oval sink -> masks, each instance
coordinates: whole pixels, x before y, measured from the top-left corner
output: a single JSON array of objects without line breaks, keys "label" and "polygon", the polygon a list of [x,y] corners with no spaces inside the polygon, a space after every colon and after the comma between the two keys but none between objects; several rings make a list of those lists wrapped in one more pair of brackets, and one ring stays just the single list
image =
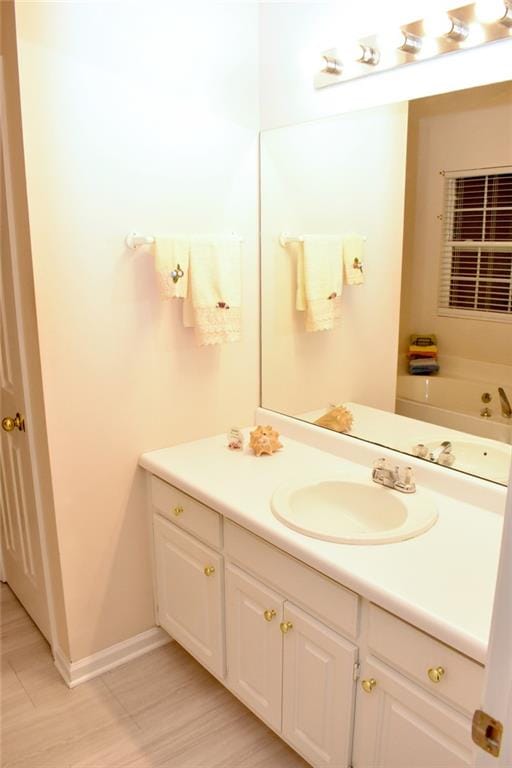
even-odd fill
[{"label": "oval sink", "polygon": [[[454,440],[452,444],[452,450],[455,460],[451,467],[475,475],[482,475],[486,478],[505,485],[508,480],[512,452],[510,446],[495,446],[484,442],[474,441]],[[429,453],[437,455],[440,449],[440,441],[424,443]]]},{"label": "oval sink", "polygon": [[401,541],[421,534],[434,525],[438,516],[435,505],[422,490],[412,494],[405,494],[379,485],[343,479],[319,479],[307,482],[299,481],[282,486],[275,491],[271,500],[271,509],[276,518],[292,529],[312,537],[333,542],[353,544],[375,544]]}]

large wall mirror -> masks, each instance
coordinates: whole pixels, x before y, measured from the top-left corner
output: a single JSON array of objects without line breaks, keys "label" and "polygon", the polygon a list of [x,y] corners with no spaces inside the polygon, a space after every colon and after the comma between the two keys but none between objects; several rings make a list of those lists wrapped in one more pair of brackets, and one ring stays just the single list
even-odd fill
[{"label": "large wall mirror", "polygon": [[261,139],[262,341],[262,406],[432,461],[450,468],[507,484],[512,450],[512,83],[508,82],[384,106],[263,132]]}]

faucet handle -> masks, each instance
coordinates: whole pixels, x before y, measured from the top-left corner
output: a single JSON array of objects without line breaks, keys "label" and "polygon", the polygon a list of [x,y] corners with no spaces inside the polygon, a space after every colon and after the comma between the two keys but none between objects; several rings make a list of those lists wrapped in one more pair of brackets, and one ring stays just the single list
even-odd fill
[{"label": "faucet handle", "polygon": [[395,489],[399,490],[405,493],[414,493],[416,489],[413,470],[412,466],[406,466],[402,472],[397,472],[397,478],[395,484]]}]

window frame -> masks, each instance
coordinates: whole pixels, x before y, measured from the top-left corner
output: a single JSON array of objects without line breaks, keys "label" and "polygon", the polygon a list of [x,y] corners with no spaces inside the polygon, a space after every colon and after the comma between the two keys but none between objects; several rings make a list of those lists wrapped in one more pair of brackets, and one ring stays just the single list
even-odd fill
[{"label": "window frame", "polygon": [[[440,217],[442,224],[442,241],[439,262],[437,309],[437,314],[441,317],[464,318],[489,322],[512,323],[512,310],[505,312],[460,308],[448,306],[450,290],[453,278],[451,271],[452,258],[455,250],[492,251],[503,251],[512,253],[512,240],[502,241],[469,240],[463,241],[455,241],[449,238],[453,233],[455,206],[447,204],[452,192],[451,184],[454,184],[456,179],[483,176],[488,177],[512,173],[512,166],[505,165],[479,168],[445,171],[440,172],[444,181],[443,204],[443,211]],[[512,295],[512,273],[508,289]],[[504,210],[510,210],[508,205]]]}]

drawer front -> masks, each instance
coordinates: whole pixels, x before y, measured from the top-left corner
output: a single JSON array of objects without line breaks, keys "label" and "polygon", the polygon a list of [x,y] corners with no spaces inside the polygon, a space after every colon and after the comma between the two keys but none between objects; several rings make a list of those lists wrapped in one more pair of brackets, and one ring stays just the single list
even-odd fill
[{"label": "drawer front", "polygon": [[[374,605],[370,605],[368,644],[372,652],[430,691],[470,714],[480,706],[484,676],[484,667],[448,646]],[[428,675],[430,669],[432,678]]]},{"label": "drawer front", "polygon": [[215,547],[220,549],[222,545],[222,518],[218,513],[195,500],[191,497],[152,475],[151,480],[151,498],[153,506],[159,513],[180,527]]},{"label": "drawer front", "polygon": [[281,592],[307,608],[308,613],[316,615],[331,627],[350,637],[356,637],[358,629],[359,598],[356,594],[256,536],[226,519],[224,526],[225,554],[268,583],[275,586]]}]

